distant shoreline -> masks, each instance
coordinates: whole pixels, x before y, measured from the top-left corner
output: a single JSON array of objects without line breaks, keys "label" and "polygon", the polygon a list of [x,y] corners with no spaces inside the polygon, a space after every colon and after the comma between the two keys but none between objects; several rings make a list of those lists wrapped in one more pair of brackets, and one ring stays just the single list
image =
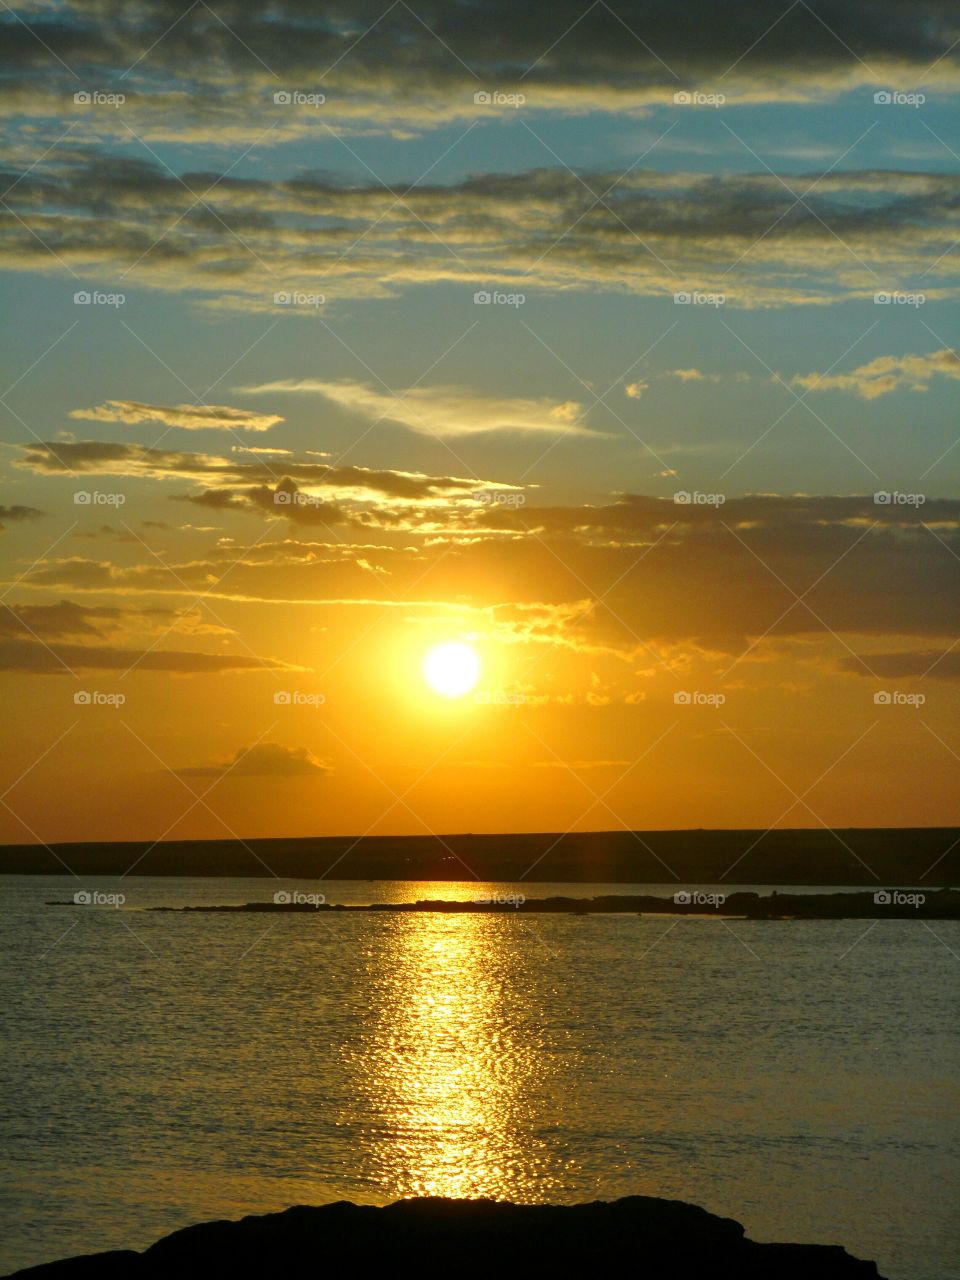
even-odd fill
[{"label": "distant shoreline", "polygon": [[881,887],[912,884],[932,889],[960,884],[960,827],[920,827],[916,828],[780,829],[770,831],[743,829],[456,834],[431,836],[328,836],[308,838],[54,843],[0,845],[0,875],[25,875],[227,877],[272,877],[295,880],[472,881],[497,883],[692,884]]}]

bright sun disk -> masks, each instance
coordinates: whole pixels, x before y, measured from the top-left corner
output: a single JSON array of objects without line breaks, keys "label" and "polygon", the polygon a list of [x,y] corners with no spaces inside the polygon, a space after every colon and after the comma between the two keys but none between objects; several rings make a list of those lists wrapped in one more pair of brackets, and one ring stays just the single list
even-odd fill
[{"label": "bright sun disk", "polygon": [[480,664],[478,656],[474,649],[468,645],[460,643],[449,643],[430,649],[423,662],[423,671],[426,681],[434,691],[448,698],[461,697],[476,685],[480,672]]}]

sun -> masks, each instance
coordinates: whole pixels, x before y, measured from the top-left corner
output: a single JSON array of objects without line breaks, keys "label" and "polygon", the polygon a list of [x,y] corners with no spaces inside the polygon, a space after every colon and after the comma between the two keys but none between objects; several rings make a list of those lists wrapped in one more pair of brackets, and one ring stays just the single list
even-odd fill
[{"label": "sun", "polygon": [[463,643],[448,643],[433,648],[426,655],[423,662],[423,673],[427,683],[437,693],[451,699],[461,697],[475,687],[480,675],[480,664],[478,656],[473,648]]}]

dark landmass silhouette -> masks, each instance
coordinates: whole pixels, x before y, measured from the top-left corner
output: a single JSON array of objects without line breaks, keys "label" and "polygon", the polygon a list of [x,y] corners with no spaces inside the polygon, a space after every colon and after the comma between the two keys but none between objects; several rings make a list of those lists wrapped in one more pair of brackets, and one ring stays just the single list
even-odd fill
[{"label": "dark landmass silhouette", "polygon": [[[832,919],[960,919],[960,890],[937,890],[890,889],[868,893],[849,892],[832,894],[732,893],[718,901],[718,895],[707,891],[684,890],[680,900],[646,895],[613,895],[582,899],[559,896],[517,899],[517,895],[461,901],[421,899],[415,902],[395,903],[348,904],[300,902],[290,893],[287,901],[270,901],[241,904],[206,904],[148,907],[143,910],[163,912],[315,914],[319,912],[368,912],[393,913],[434,912],[458,914],[620,914],[717,915],[755,920]],[[50,906],[85,905],[69,899],[49,901]]]},{"label": "dark landmass silhouette", "polygon": [[83,1256],[14,1272],[22,1280],[202,1280],[223,1276],[258,1276],[294,1280],[326,1274],[340,1266],[365,1276],[372,1267],[428,1274],[520,1276],[614,1274],[613,1268],[646,1277],[698,1280],[716,1276],[744,1280],[879,1280],[875,1263],[854,1258],[839,1246],[757,1243],[746,1239],[742,1225],[681,1201],[639,1197],[570,1206],[524,1205],[489,1200],[411,1199],[380,1208],[344,1202],[192,1226],[165,1237],[143,1252],[119,1251]]},{"label": "dark landmass silhouette", "polygon": [[274,839],[0,845],[0,874],[44,874],[239,877],[275,876],[292,879],[398,880],[586,883],[807,885],[883,887],[884,883],[944,886],[960,884],[960,828],[908,828],[626,831],[478,835],[333,837]]}]

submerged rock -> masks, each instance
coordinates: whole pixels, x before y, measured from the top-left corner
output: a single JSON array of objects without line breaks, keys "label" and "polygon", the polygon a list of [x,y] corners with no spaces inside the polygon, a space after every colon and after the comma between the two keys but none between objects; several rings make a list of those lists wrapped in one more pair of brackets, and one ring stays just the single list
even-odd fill
[{"label": "submerged rock", "polygon": [[613,1201],[568,1206],[524,1205],[488,1200],[412,1199],[377,1208],[344,1202],[192,1226],[165,1237],[143,1252],[119,1251],[77,1257],[18,1271],[16,1277],[44,1280],[191,1280],[202,1277],[253,1276],[297,1280],[329,1274],[331,1267],[399,1268],[410,1273],[468,1275],[519,1276],[612,1274],[613,1267],[649,1280],[706,1280],[713,1277],[735,1280],[878,1280],[876,1264],[855,1259],[839,1246],[755,1243],[747,1239],[740,1224],[681,1201],[635,1196]]}]

